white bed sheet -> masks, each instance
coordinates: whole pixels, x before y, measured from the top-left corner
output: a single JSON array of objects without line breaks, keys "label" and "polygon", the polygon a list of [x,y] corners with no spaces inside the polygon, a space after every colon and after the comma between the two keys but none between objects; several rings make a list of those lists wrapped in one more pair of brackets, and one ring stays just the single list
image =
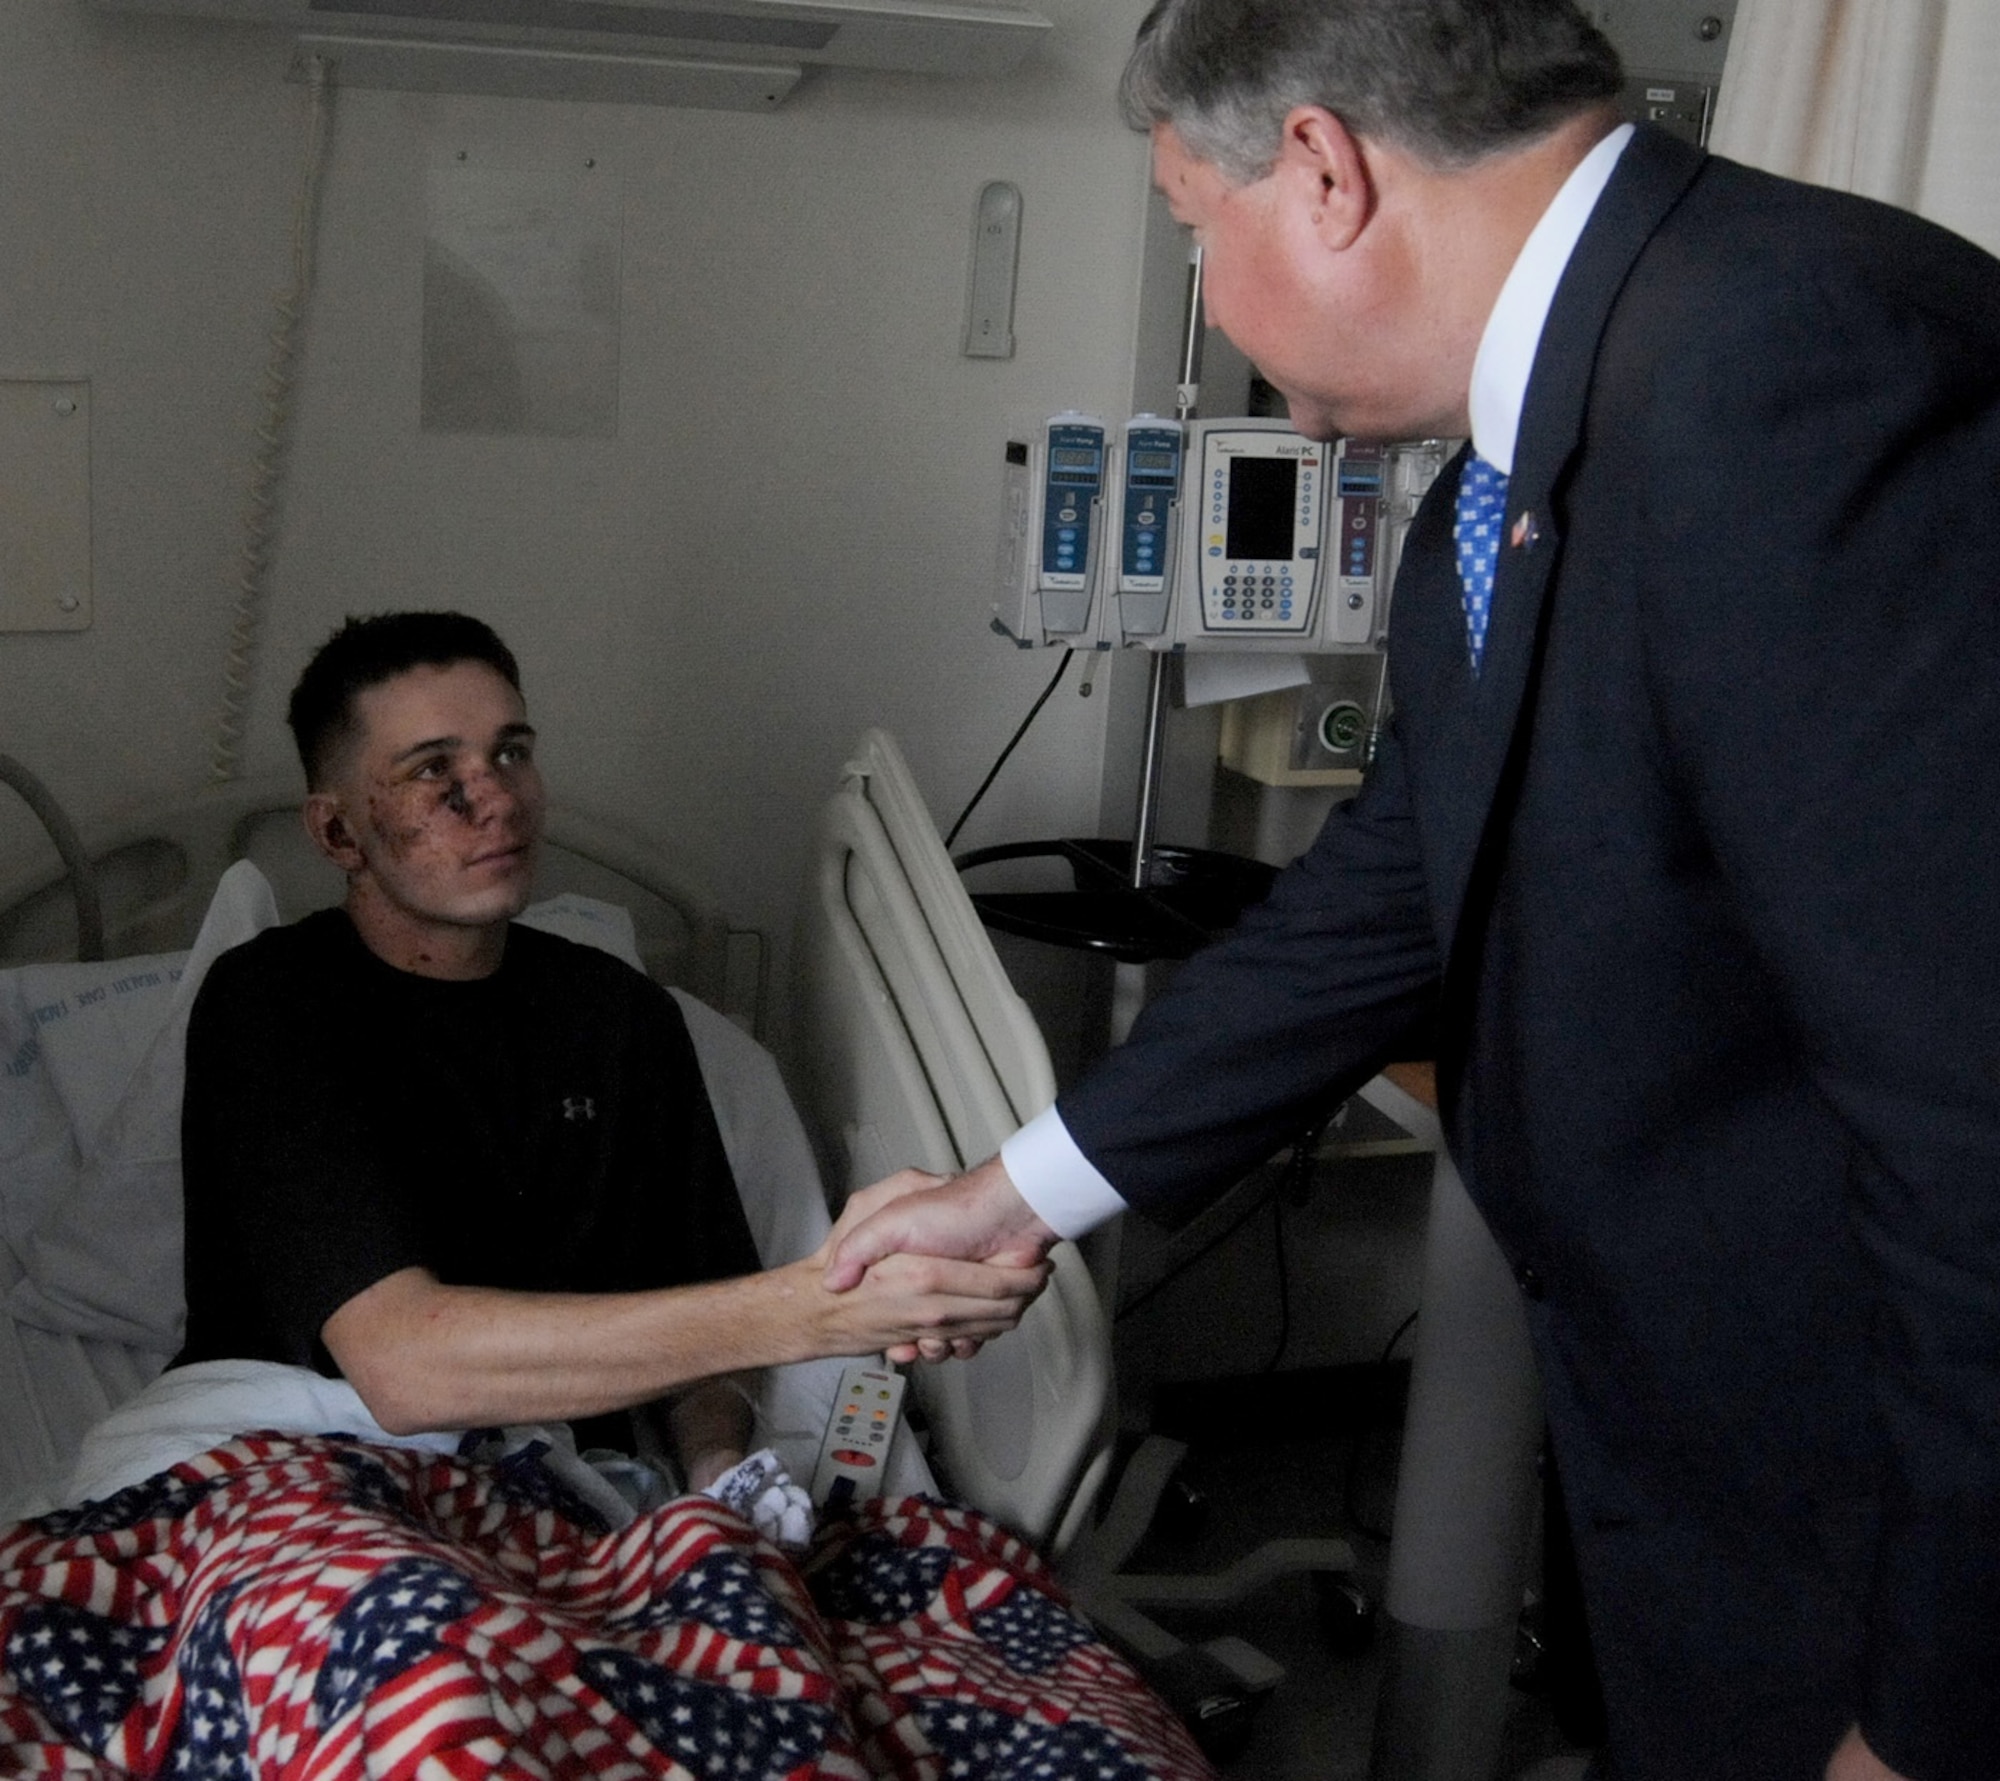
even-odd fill
[{"label": "white bed sheet", "polygon": [[[136,1396],[159,1373],[168,1357],[124,1345],[41,1330],[0,1313],[0,1524],[56,1507],[62,1481],[86,1431],[112,1410]],[[0,1288],[11,1286],[21,1270],[10,1252],[0,1245]]]}]

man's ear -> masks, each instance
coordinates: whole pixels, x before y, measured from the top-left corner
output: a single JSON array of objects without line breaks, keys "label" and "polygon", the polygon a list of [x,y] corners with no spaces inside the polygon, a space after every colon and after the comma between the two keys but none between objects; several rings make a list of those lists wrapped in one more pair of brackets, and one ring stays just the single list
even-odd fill
[{"label": "man's ear", "polygon": [[1371,166],[1362,143],[1335,114],[1318,106],[1299,106],[1288,113],[1283,126],[1275,171],[1285,177],[1296,200],[1309,206],[1309,219],[1314,233],[1327,248],[1338,251],[1352,246],[1376,211],[1377,196]]},{"label": "man's ear", "polygon": [[330,792],[313,792],[308,794],[301,813],[308,834],[319,851],[346,874],[360,869],[364,863],[362,851],[343,813],[339,796]]}]

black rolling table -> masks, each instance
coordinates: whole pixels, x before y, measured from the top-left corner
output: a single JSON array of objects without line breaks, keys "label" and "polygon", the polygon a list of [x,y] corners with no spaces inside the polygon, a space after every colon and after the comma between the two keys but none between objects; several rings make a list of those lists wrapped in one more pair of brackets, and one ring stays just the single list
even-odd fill
[{"label": "black rolling table", "polygon": [[1053,858],[1067,866],[1072,884],[1067,890],[981,891],[966,884],[972,903],[988,927],[1020,937],[1095,952],[1129,965],[1185,958],[1234,925],[1241,911],[1265,897],[1277,871],[1264,863],[1215,850],[1155,845],[1146,887],[1131,885],[1131,842],[1093,838],[1019,842],[974,849],[953,859],[963,877],[1000,862]]}]

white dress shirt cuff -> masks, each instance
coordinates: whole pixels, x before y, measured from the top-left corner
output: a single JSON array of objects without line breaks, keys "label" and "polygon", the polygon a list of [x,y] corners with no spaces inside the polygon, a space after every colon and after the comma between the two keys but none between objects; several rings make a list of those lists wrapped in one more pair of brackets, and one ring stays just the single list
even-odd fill
[{"label": "white dress shirt cuff", "polygon": [[1074,1239],[1127,1209],[1125,1202],[1077,1146],[1053,1105],[1004,1142],[999,1155],[1010,1180],[1035,1214],[1061,1238]]}]

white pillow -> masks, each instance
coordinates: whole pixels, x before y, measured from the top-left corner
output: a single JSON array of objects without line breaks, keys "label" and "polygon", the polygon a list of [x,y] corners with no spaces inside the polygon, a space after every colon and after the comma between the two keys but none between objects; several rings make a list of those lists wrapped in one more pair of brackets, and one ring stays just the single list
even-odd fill
[{"label": "white pillow", "polygon": [[767,1269],[812,1255],[831,1227],[815,1155],[772,1055],[731,1020],[688,993],[670,990],[681,1008],[696,1049],[704,1082],[759,1255]]},{"label": "white pillow", "polygon": [[279,921],[270,885],[254,865],[240,861],[224,873],[184,967],[159,967],[144,974],[174,981],[170,1001],[135,1066],[113,1040],[57,1021],[46,1028],[45,1052],[54,1084],[69,1111],[80,1160],[75,1187],[45,1212],[24,1244],[24,1276],[8,1292],[7,1309],[21,1322],[51,1331],[96,1337],[169,1355],[179,1348],[183,1322],[180,1120],[188,1015],[208,966],[224,951]]},{"label": "white pillow", "polygon": [[645,975],[645,969],[638,952],[634,925],[630,912],[623,907],[569,891],[530,906],[517,918],[521,924],[609,952]]},{"label": "white pillow", "polygon": [[0,1235],[18,1263],[34,1229],[72,1185],[79,1169],[81,1137],[101,1125],[169,1012],[185,955],[178,953],[114,961],[26,966],[0,971]]}]

